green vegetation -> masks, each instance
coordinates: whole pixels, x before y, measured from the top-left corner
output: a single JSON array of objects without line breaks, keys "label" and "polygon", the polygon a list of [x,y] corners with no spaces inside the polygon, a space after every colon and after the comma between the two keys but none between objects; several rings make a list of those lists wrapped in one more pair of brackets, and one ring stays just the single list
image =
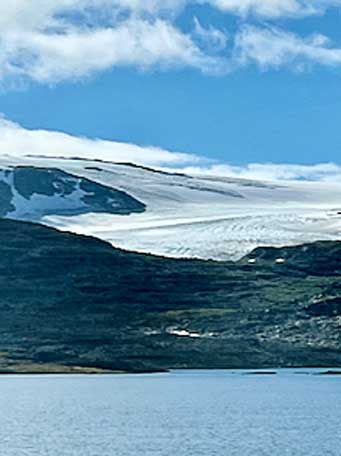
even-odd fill
[{"label": "green vegetation", "polygon": [[[86,371],[144,371],[173,368],[262,368],[282,366],[324,366],[333,367],[341,365],[341,310],[340,306],[341,286],[341,242],[320,242],[310,245],[278,249],[257,249],[248,257],[236,263],[189,260],[174,260],[125,252],[97,239],[65,233],[30,223],[0,220],[0,372],[74,372],[79,369]],[[249,258],[255,259],[256,263],[249,263]],[[278,258],[286,260],[278,265]]]}]

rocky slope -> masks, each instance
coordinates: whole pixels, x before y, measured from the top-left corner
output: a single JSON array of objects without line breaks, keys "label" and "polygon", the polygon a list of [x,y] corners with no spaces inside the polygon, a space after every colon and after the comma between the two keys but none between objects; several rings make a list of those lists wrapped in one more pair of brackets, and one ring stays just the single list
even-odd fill
[{"label": "rocky slope", "polygon": [[341,277],[341,242],[320,242],[309,245],[280,249],[260,248],[237,263],[166,259],[121,251],[100,240],[57,231],[34,224],[0,219],[0,367],[2,372],[97,371],[102,369],[135,371],[174,368],[217,368],[297,366],[341,366]]},{"label": "rocky slope", "polygon": [[145,211],[145,205],[126,193],[90,180],[86,178],[73,175],[62,170],[51,168],[42,168],[26,166],[17,166],[0,170],[0,215],[18,219],[38,220],[48,215],[66,215],[70,216],[91,213],[100,213],[127,215],[133,213],[139,213]]}]

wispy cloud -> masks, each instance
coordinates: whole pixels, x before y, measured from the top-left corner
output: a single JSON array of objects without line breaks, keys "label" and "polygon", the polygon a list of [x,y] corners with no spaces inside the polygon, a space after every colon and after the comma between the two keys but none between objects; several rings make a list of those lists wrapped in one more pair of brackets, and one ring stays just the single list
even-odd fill
[{"label": "wispy cloud", "polygon": [[333,163],[326,163],[311,165],[279,164],[266,163],[262,164],[258,163],[249,164],[244,166],[237,166],[221,163],[212,164],[212,161],[199,155],[174,152],[155,147],[143,147],[133,144],[97,139],[78,137],[56,131],[38,130],[29,130],[0,116],[0,156],[10,156],[22,158],[31,155],[50,157],[63,157],[68,158],[75,157],[89,159],[98,159],[116,162],[130,162],[142,165],[166,169],[170,169],[193,174],[202,174],[208,176],[222,176],[247,179],[272,181],[291,180],[299,180],[337,182],[341,183],[341,166]]},{"label": "wispy cloud", "polygon": [[218,52],[224,50],[228,43],[228,37],[226,32],[218,29],[211,26],[208,28],[203,27],[198,19],[195,16],[194,21],[194,35],[205,47],[210,49],[214,52]]},{"label": "wispy cloud", "polygon": [[327,6],[328,2],[309,0],[231,0],[211,0],[210,3],[223,11],[240,15],[245,17],[250,14],[261,16],[267,18],[276,18],[286,16],[301,16],[315,14],[320,11],[321,11],[322,5]]},{"label": "wispy cloud", "polygon": [[252,26],[244,26],[236,37],[235,56],[240,65],[246,65],[251,63],[255,63],[263,69],[271,67],[280,67],[287,66],[299,70],[303,70],[307,66],[315,63],[330,66],[337,66],[341,64],[341,48],[333,47],[329,39],[325,36],[320,34],[316,34],[303,38],[295,34],[273,27],[263,28]]},{"label": "wispy cloud", "polygon": [[249,15],[260,16],[264,18],[293,17],[299,17],[322,13],[330,7],[341,5],[341,0],[118,0],[114,3],[124,5],[134,10],[142,10],[152,12],[169,11],[178,12],[187,5],[192,4],[208,4],[215,8],[225,12],[245,17]]}]

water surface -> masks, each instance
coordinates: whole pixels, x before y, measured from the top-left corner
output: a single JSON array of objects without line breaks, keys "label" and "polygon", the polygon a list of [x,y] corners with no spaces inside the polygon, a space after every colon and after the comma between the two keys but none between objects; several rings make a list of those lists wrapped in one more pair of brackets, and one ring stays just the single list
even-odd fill
[{"label": "water surface", "polygon": [[341,376],[319,376],[308,370],[281,370],[275,375],[247,375],[242,371],[176,371],[169,374],[100,376],[0,376],[0,452],[2,456],[200,456],[340,456],[341,440],[340,426],[341,420]]}]

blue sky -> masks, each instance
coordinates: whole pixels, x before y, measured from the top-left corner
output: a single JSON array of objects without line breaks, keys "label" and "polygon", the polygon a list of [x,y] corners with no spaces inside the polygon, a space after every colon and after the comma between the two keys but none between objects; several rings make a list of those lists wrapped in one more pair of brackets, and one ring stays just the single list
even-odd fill
[{"label": "blue sky", "polygon": [[[143,2],[136,0],[98,0],[105,3],[100,12],[88,5],[89,1],[64,0],[39,15],[32,9],[27,11],[10,5],[1,6],[0,37],[5,40],[7,52],[0,53],[0,113],[22,130],[48,130],[67,133],[75,137],[99,138],[111,141],[158,147],[165,150],[200,155],[222,163],[244,166],[250,163],[274,163],[311,165],[330,162],[340,165],[341,131],[341,30],[340,23],[341,1],[257,0],[208,0],[211,5],[183,0],[168,1],[169,8],[165,10],[154,0]],[[0,152],[6,152],[0,140]]]}]

